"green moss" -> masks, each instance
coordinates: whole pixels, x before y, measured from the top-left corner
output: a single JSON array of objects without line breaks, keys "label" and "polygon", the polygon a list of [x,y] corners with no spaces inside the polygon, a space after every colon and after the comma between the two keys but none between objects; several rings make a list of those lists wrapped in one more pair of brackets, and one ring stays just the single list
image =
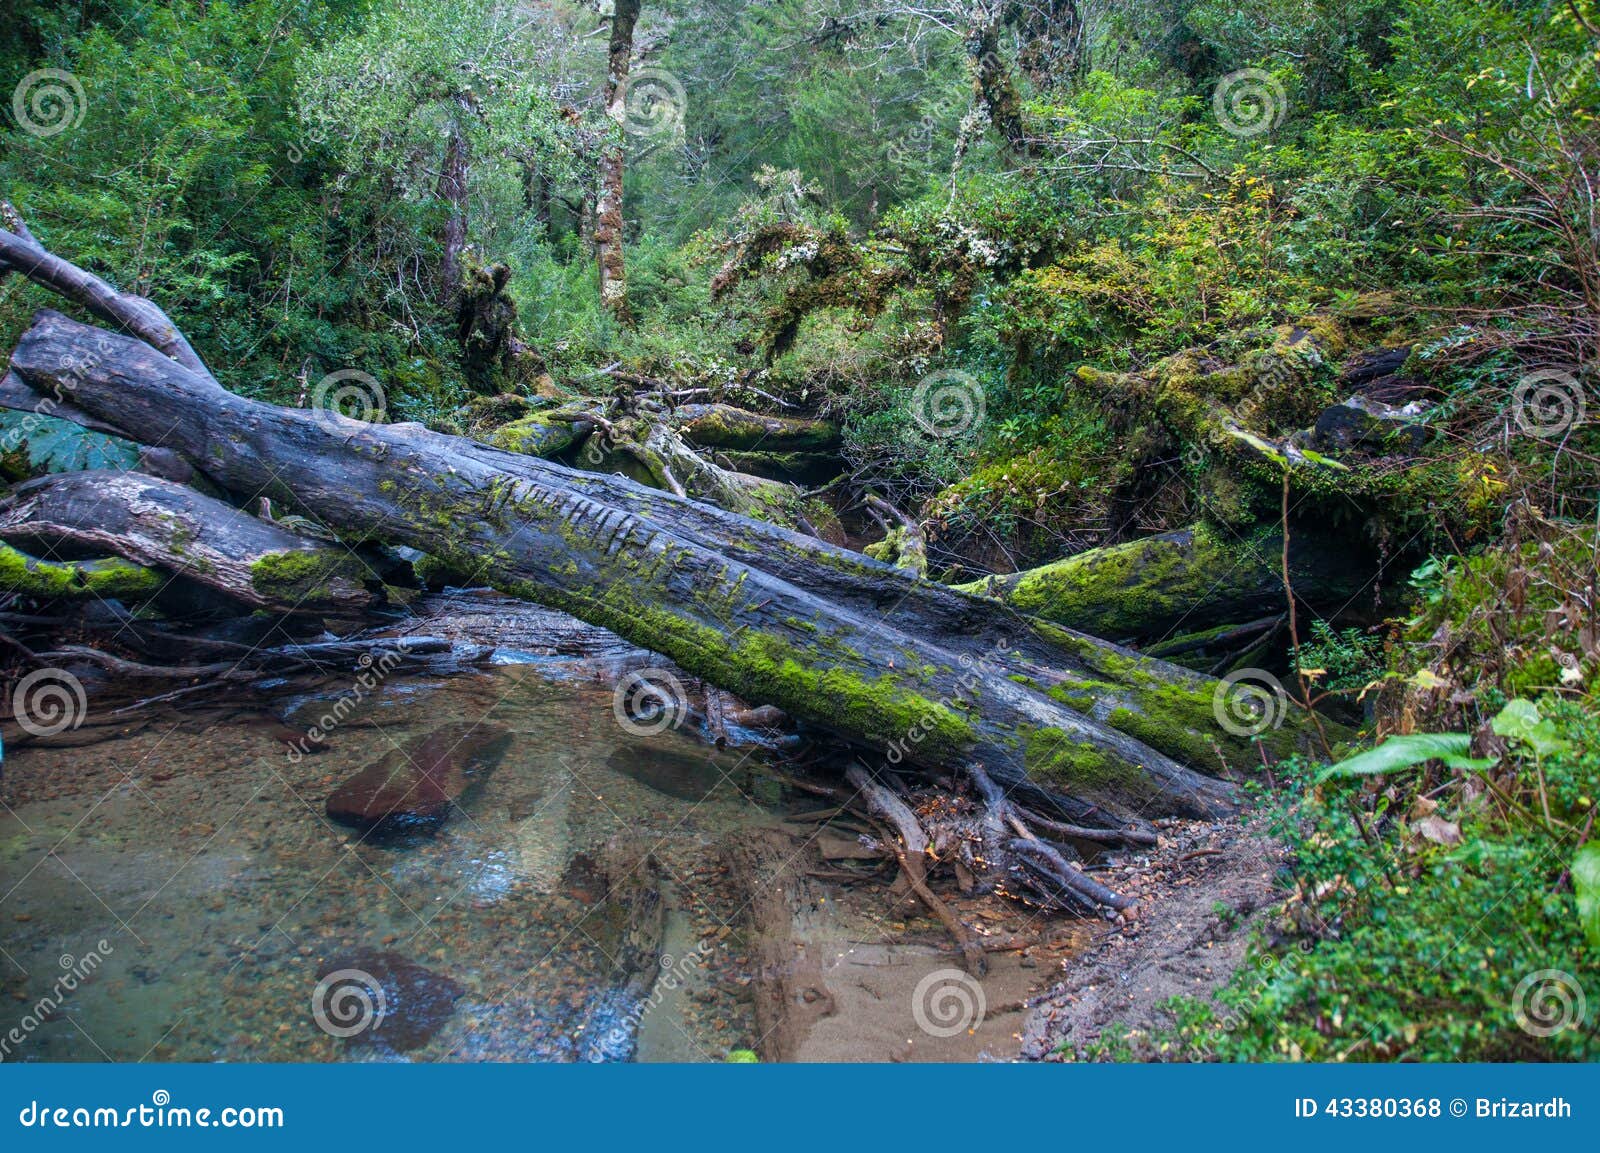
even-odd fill
[{"label": "green moss", "polygon": [[555,419],[550,414],[537,412],[493,429],[486,437],[487,443],[506,450],[538,457],[551,457],[570,447],[578,438],[578,426],[570,420]]},{"label": "green moss", "polygon": [[1029,778],[1039,783],[1053,786],[1070,795],[1086,797],[1112,797],[1134,804],[1150,799],[1157,791],[1150,780],[1138,769],[1057,728],[1043,727],[1028,731],[1024,738],[1024,764]]},{"label": "green moss", "polygon": [[153,595],[163,587],[168,578],[157,570],[149,569],[119,558],[79,562],[60,562],[39,560],[6,545],[0,545],[0,591],[41,598],[69,598],[91,596],[111,598],[129,598]]},{"label": "green moss", "polygon": [[[634,582],[619,579],[590,594],[519,581],[501,581],[503,591],[564,610],[636,640],[643,640],[693,674],[715,683],[739,685],[744,695],[800,713],[810,713],[819,699],[827,700],[838,730],[890,743],[900,742],[911,759],[949,763],[978,741],[975,729],[952,708],[908,686],[903,673],[892,672],[870,679],[841,667],[847,661],[859,664],[864,659],[835,637],[833,647],[841,661],[832,668],[817,668],[815,657],[772,635],[742,632],[733,635],[637,600],[632,593]],[[729,582],[710,581],[684,608],[718,620],[732,619],[745,599],[742,579]],[[673,564],[669,549],[651,559],[618,559],[622,569],[633,568],[646,581],[653,569]]]},{"label": "green moss", "polygon": [[1273,580],[1273,573],[1248,551],[1228,544],[1216,532],[1203,525],[1190,531],[1165,534],[1126,544],[1095,549],[1006,578],[981,581],[958,587],[974,595],[1000,595],[1007,603],[1024,612],[1099,636],[1124,637],[1150,633],[1174,618],[1181,618],[1206,597],[1226,596],[1236,587],[1250,589]]},{"label": "green moss", "polygon": [[346,554],[325,549],[291,549],[264,555],[253,563],[250,570],[252,588],[262,596],[278,602],[293,603],[323,599],[330,595],[334,581],[347,581],[360,585],[364,575],[360,564]]}]

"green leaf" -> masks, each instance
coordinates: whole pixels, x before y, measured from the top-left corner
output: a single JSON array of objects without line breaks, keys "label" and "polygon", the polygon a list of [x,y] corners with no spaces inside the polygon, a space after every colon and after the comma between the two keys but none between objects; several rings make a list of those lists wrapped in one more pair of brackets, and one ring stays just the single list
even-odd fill
[{"label": "green leaf", "polygon": [[1302,456],[1308,461],[1319,466],[1340,471],[1349,471],[1349,467],[1334,459],[1309,449],[1299,449]]},{"label": "green leaf", "polygon": [[1535,704],[1522,698],[1517,698],[1508,702],[1491,722],[1491,728],[1498,735],[1530,747],[1539,758],[1570,748],[1570,742],[1560,737],[1553,723],[1543,718]]},{"label": "green leaf", "polygon": [[1318,777],[1319,781],[1335,777],[1350,777],[1382,774],[1413,766],[1432,759],[1439,759],[1452,769],[1480,770],[1492,767],[1497,761],[1493,758],[1473,758],[1469,756],[1471,736],[1464,733],[1425,733],[1390,737],[1383,744],[1330,766]]},{"label": "green leaf", "polygon": [[1571,869],[1580,924],[1587,939],[1593,947],[1600,950],[1600,844],[1591,843],[1582,847],[1574,857]]},{"label": "green leaf", "polygon": [[130,469],[138,462],[138,447],[127,441],[86,430],[70,422],[36,413],[0,412],[0,443],[9,446],[19,443],[26,446],[30,468],[49,473],[69,472],[92,469]]},{"label": "green leaf", "polygon": [[1227,427],[1224,431],[1249,445],[1257,451],[1281,467],[1287,468],[1289,464],[1287,457],[1277,448],[1263,439],[1245,430],[1235,427]]}]

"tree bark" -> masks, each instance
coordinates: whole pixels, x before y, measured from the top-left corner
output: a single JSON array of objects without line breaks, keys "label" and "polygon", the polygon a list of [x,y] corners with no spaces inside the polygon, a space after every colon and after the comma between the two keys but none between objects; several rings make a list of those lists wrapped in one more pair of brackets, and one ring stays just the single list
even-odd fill
[{"label": "tree bark", "polygon": [[[958,587],[973,594],[996,597],[1020,611],[1099,636],[1131,640],[1163,639],[1175,632],[1193,633],[1223,624],[1248,621],[1283,608],[1282,533],[1276,530],[1258,539],[1236,539],[1224,531],[1204,525],[1096,549],[1023,572],[990,577]],[[1291,536],[1290,566],[1296,592],[1311,604],[1342,605],[1373,580],[1379,565],[1348,544],[1297,531]]]},{"label": "tree bark", "polygon": [[1000,40],[1002,14],[997,0],[981,0],[973,8],[973,23],[967,35],[966,46],[972,71],[974,93],[1000,138],[1005,155],[1011,159],[1026,159],[1033,152],[1023,122],[1021,100],[1009,67],[1001,53]]},{"label": "tree bark", "polygon": [[[933,585],[786,531],[609,477],[581,473],[408,425],[369,425],[332,414],[278,408],[231,394],[140,344],[45,311],[18,345],[12,368],[36,392],[71,385],[74,404],[135,440],[171,447],[225,489],[291,502],[351,540],[389,540],[423,550],[510,593],[565,611],[669,657],[696,676],[882,754],[888,761],[944,771],[979,762],[1001,786],[1084,825],[1120,825],[1141,814],[1216,815],[1233,807],[1232,787],[1187,768],[1129,732],[1196,743],[1190,762],[1208,763],[1213,682]],[[964,618],[977,626],[970,635],[943,631]],[[698,524],[729,543],[693,534]]]},{"label": "tree bark", "polygon": [[0,534],[10,541],[65,543],[101,553],[111,552],[143,566],[155,566],[217,590],[245,604],[284,611],[362,611],[374,602],[362,581],[377,579],[352,552],[340,545],[322,545],[181,485],[135,472],[85,471],[49,476],[22,484],[0,504]]},{"label": "tree bark", "polygon": [[615,0],[610,29],[607,81],[605,90],[606,112],[616,126],[602,151],[599,164],[600,190],[596,206],[594,239],[602,305],[620,324],[631,325],[633,321],[628,302],[623,247],[624,122],[626,117],[626,91],[633,50],[634,32],[641,8],[640,0]]},{"label": "tree bark", "polygon": [[[468,173],[470,158],[470,146],[463,124],[453,119],[436,189],[437,195],[447,204],[447,213],[440,235],[441,255],[437,288],[437,301],[441,308],[454,312],[462,286],[461,258],[465,248],[468,225]],[[460,116],[468,112],[465,100],[458,100]]]}]

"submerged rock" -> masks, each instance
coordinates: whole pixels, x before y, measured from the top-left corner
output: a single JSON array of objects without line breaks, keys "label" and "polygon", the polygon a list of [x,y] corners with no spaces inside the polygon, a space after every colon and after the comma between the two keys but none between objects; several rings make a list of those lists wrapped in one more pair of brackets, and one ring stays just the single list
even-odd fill
[{"label": "submerged rock", "polygon": [[502,726],[488,723],[458,722],[442,726],[375,761],[341,784],[325,803],[329,818],[360,829],[434,832],[445,819],[452,803],[474,784],[482,780],[497,765],[512,741],[512,734]]},{"label": "submerged rock", "polygon": [[704,801],[724,780],[724,774],[710,754],[696,755],[665,748],[630,746],[616,749],[607,759],[607,767],[656,791],[678,799],[694,802]]},{"label": "submerged rock", "polygon": [[396,952],[363,950],[335,958],[319,975],[318,996],[314,1001],[314,1011],[320,1007],[339,1036],[343,1036],[353,1044],[366,1044],[398,1052],[417,1050],[434,1037],[454,1012],[454,1004],[467,990],[451,978],[432,971]]}]

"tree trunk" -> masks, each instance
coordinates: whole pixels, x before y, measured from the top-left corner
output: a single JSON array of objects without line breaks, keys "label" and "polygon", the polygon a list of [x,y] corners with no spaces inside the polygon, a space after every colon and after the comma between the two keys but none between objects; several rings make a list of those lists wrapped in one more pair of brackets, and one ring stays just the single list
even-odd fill
[{"label": "tree trunk", "polygon": [[1001,13],[995,0],[983,0],[974,6],[972,26],[969,30],[966,45],[973,76],[974,94],[1000,138],[1005,155],[1011,159],[1025,159],[1032,153],[1023,122],[1021,100],[1009,67],[1001,54],[1000,41]]},{"label": "tree trunk", "polygon": [[468,224],[468,175],[470,146],[463,125],[457,120],[453,120],[436,190],[438,196],[448,205],[446,218],[440,234],[441,255],[437,288],[437,300],[441,308],[454,311],[461,288],[461,259],[465,248]]},{"label": "tree trunk", "polygon": [[843,443],[839,426],[826,420],[773,416],[749,411],[724,404],[692,404],[678,407],[673,414],[674,420],[685,439],[698,446],[742,450],[761,450],[770,452],[838,450]]},{"label": "tree trunk", "polygon": [[[12,367],[29,388],[48,392],[72,380],[75,405],[139,442],[161,441],[225,488],[289,501],[351,539],[392,541],[420,549],[507,592],[562,610],[665,655],[696,676],[882,754],[889,761],[948,771],[979,762],[1003,788],[1090,825],[1124,824],[1140,814],[1214,815],[1232,808],[1232,787],[1188,769],[1129,731],[1181,748],[1194,763],[1212,763],[1213,682],[925,582],[807,538],[615,478],[582,473],[409,425],[369,425],[332,414],[273,407],[229,393],[141,344],[44,312],[18,345]],[[1294,743],[1293,726],[1266,734]]]},{"label": "tree trunk", "polygon": [[[1164,639],[1175,632],[1192,633],[1229,623],[1243,623],[1283,608],[1282,535],[1277,530],[1257,539],[1236,539],[1223,530],[1204,525],[1092,550],[1024,572],[991,577],[957,587],[974,594],[997,597],[1019,611],[1099,636],[1130,640]],[[1291,534],[1290,567],[1296,593],[1309,603],[1341,606],[1371,582],[1379,566],[1349,545],[1297,530]]]},{"label": "tree trunk", "polygon": [[623,212],[624,154],[627,83],[630,70],[635,27],[640,13],[640,0],[615,0],[610,32],[607,83],[605,94],[607,114],[616,125],[601,154],[599,166],[600,190],[596,207],[594,238],[602,304],[619,323],[632,325],[632,316],[628,305],[623,248]]},{"label": "tree trunk", "polygon": [[363,581],[377,579],[348,548],[315,544],[295,533],[178,484],[134,472],[84,471],[44,477],[19,486],[0,505],[0,535],[11,541],[43,541],[69,544],[102,553],[114,553],[140,565],[155,566],[217,590],[247,605],[284,611],[362,611],[374,602]]}]

